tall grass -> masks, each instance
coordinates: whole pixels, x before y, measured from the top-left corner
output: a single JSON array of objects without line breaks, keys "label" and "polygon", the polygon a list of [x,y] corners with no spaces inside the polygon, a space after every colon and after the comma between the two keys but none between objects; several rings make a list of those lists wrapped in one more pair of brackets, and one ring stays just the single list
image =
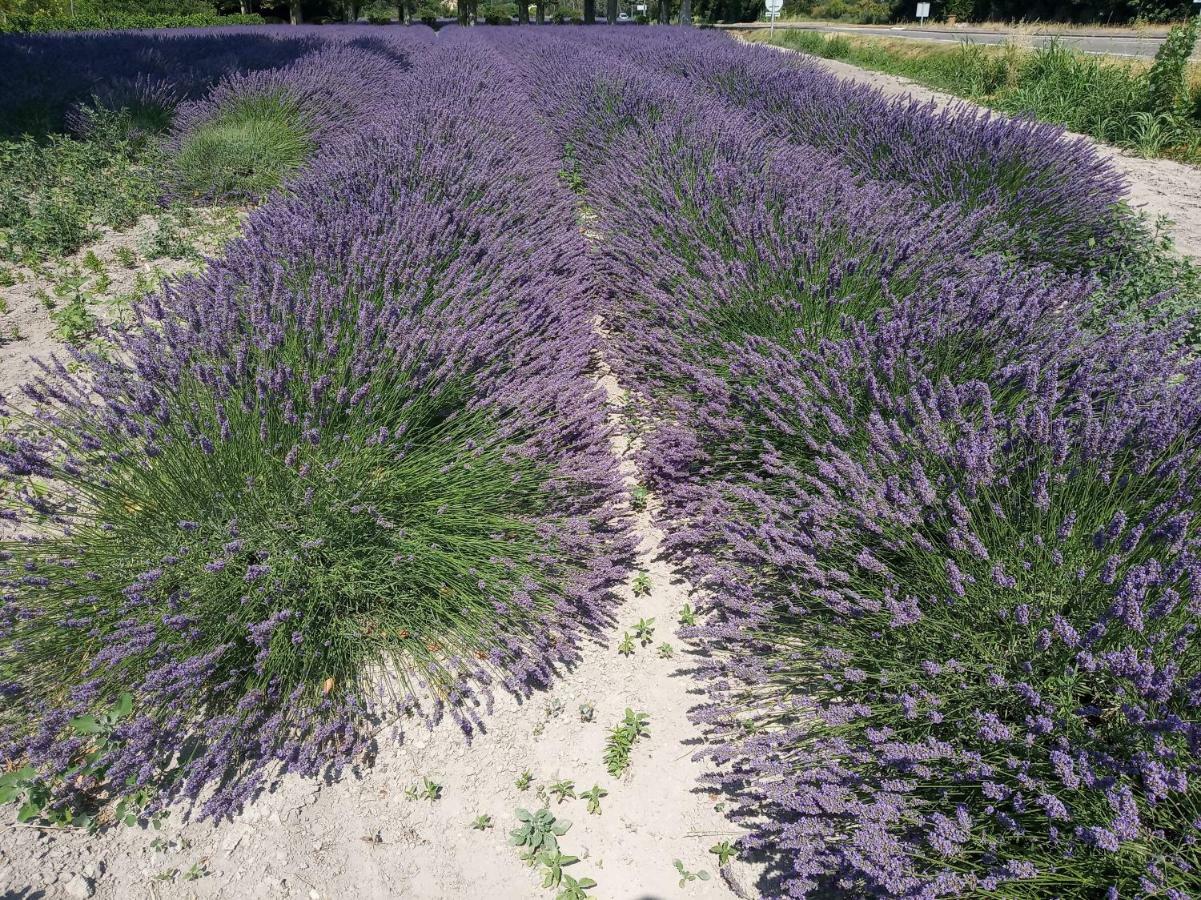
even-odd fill
[{"label": "tall grass", "polygon": [[998,48],[964,43],[954,48],[797,30],[778,33],[772,42],[802,52],[912,79],[919,83],[1013,114],[1031,116],[1151,156],[1161,156],[1201,163],[1201,68],[1184,66],[1179,48],[1159,66],[1103,58],[1074,51],[1056,43],[1030,51],[1010,45]]}]

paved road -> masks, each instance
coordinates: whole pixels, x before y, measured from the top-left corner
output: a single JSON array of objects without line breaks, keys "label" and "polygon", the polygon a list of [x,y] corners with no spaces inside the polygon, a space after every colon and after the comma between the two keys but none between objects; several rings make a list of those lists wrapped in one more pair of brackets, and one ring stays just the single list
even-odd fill
[{"label": "paved road", "polygon": [[[999,45],[1011,40],[1020,46],[1044,46],[1054,39],[1063,45],[1088,53],[1152,58],[1162,42],[1164,36],[1157,34],[1070,32],[1034,34],[966,28],[920,28],[916,26],[845,26],[808,23],[787,23],[776,28],[798,28],[823,32],[842,32],[870,36],[955,43],[964,42]],[[750,29],[768,28],[765,24],[750,23],[723,27]],[[1201,46],[1193,57],[1201,60]]]}]

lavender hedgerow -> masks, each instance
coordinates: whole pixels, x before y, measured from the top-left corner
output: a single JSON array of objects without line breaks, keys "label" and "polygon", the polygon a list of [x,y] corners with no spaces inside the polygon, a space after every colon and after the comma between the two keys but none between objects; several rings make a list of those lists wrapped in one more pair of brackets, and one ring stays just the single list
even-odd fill
[{"label": "lavender hedgerow", "polygon": [[408,710],[431,721],[447,710],[470,731],[495,688],[526,691],[575,657],[580,637],[606,624],[607,585],[628,543],[616,505],[620,490],[606,436],[602,402],[587,372],[594,346],[584,255],[570,197],[549,173],[520,163],[550,151],[489,55],[448,35],[408,77],[407,91],[376,108],[372,127],[311,163],[291,191],[252,214],[244,234],[205,272],[148,299],[110,357],[88,356],[89,376],[55,363],[26,393],[39,412],[4,440],[3,463],[16,498],[8,511],[26,535],[5,545],[2,650],[7,693],[3,758],[33,765],[69,806],[101,785],[57,783],[83,749],[69,719],[106,707],[124,690],[134,694],[134,715],[118,726],[100,764],[109,791],[155,790],[152,810],[175,800],[198,802],[205,816],[230,815],[276,771],[338,771],[367,751],[378,720]]},{"label": "lavender hedgerow", "polygon": [[[701,110],[680,86],[550,38],[516,38],[536,95],[572,146],[599,229],[598,263],[613,280],[610,351],[621,376],[662,424],[642,460],[657,477],[675,550],[705,587],[711,615],[693,634],[705,644],[711,702],[696,714],[709,730],[720,769],[710,780],[740,801],[736,815],[752,832],[743,844],[768,856],[790,894],[946,896],[999,891],[1011,896],[1197,893],[1197,652],[1191,645],[1199,607],[1193,511],[1197,478],[1198,370],[1177,354],[1178,333],[1112,325],[1092,334],[1082,323],[1106,319],[1091,307],[1092,283],[985,257],[959,242],[945,252],[914,253],[904,238],[930,216],[905,195],[874,186],[821,190],[831,162],[818,154],[789,155],[730,109]],[[901,262],[856,281],[859,261],[882,253]],[[879,191],[875,213],[841,218],[866,191]],[[904,276],[908,262],[938,273],[916,290]],[[910,253],[889,254],[890,235]]]},{"label": "lavender hedgerow", "polygon": [[988,210],[990,217],[1012,228],[1007,241],[990,245],[1034,259],[1072,266],[1084,262],[1102,265],[1120,218],[1116,205],[1124,186],[1120,175],[1090,143],[1065,138],[1061,128],[1031,120],[1015,120],[981,112],[967,104],[954,103],[939,111],[934,104],[885,97],[879,90],[841,80],[800,57],[766,47],[738,45],[719,34],[701,35],[687,42],[653,29],[643,34],[614,36],[604,43],[606,50],[673,75],[694,90],[698,88],[750,112],[770,131],[798,144],[820,148],[846,163],[856,177],[866,176],[911,185],[931,204],[952,203],[971,210]]},{"label": "lavender hedgerow", "polygon": [[143,95],[146,85],[165,86],[179,100],[196,100],[227,75],[282,68],[312,53],[339,46],[368,50],[402,64],[413,49],[428,43],[433,33],[422,25],[385,36],[369,26],[330,29],[306,26],[259,26],[238,28],[15,34],[0,35],[0,131],[37,133],[56,130],[72,121],[75,107],[95,102],[110,108]]}]

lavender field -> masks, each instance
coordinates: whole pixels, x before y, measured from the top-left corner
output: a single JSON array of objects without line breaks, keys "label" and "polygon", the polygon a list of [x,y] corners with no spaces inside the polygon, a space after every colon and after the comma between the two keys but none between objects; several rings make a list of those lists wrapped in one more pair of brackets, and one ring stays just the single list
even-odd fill
[{"label": "lavender field", "polygon": [[[1201,381],[1193,307],[1201,282],[1124,204],[1124,181],[1095,147],[1040,124],[896,100],[837,79],[798,57],[684,28],[380,28],[342,26],[0,36],[0,278],[26,331],[1,325],[0,800],[0,889],[5,896],[724,897],[1190,897],[1201,894],[1201,535]],[[140,286],[108,304],[114,277]]]}]

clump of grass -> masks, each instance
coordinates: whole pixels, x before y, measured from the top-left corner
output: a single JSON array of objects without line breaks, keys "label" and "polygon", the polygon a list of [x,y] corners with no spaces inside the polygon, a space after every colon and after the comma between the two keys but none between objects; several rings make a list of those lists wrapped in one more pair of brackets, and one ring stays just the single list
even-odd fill
[{"label": "clump of grass", "polygon": [[228,103],[217,115],[199,124],[182,139],[173,163],[177,192],[180,196],[198,200],[250,201],[259,199],[280,185],[285,177],[299,168],[313,149],[303,113],[297,104],[281,93],[268,93],[242,97]]}]

